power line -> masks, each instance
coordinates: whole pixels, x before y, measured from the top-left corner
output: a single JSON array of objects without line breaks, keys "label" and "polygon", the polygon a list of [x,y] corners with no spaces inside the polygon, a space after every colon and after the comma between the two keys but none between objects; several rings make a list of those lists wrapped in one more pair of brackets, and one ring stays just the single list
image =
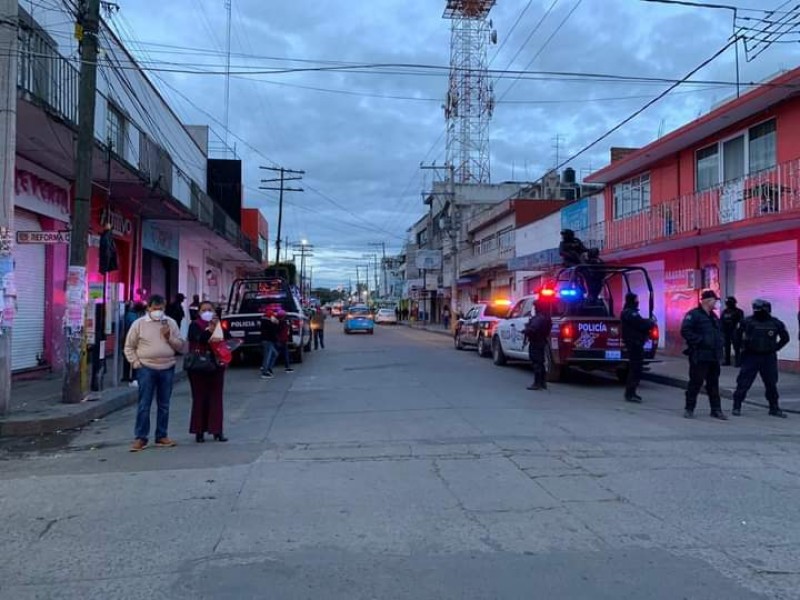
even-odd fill
[{"label": "power line", "polygon": [[[511,66],[522,51],[541,26],[560,0],[554,0],[549,7],[539,20],[517,51],[506,66],[506,70]],[[490,69],[489,74],[493,73]]]},{"label": "power line", "polygon": [[517,18],[508,32],[504,37],[503,41],[496,51],[493,57],[489,60],[489,65],[491,65],[511,38],[512,35],[516,28],[519,24],[524,16],[530,8],[532,6],[533,0],[529,0],[526,5],[520,13]]}]

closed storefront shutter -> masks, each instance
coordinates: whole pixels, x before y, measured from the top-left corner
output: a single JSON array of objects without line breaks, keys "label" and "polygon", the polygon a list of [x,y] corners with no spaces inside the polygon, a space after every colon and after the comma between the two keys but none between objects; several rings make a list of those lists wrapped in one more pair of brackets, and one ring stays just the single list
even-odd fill
[{"label": "closed storefront shutter", "polygon": [[798,360],[797,340],[798,336],[797,301],[798,296],[797,275],[797,252],[791,252],[780,254],[771,254],[759,257],[750,257],[728,261],[725,265],[725,295],[732,295],[736,297],[739,306],[748,315],[752,313],[751,302],[758,297],[771,301],[772,306],[772,314],[783,321],[786,325],[792,340],[790,344],[780,352],[779,358],[783,360]]},{"label": "closed storefront shutter", "polygon": [[[17,290],[17,310],[13,326],[12,339],[12,372],[37,366],[37,357],[43,353],[44,347],[45,301],[45,246],[40,244],[19,244],[14,246],[15,279]],[[39,220],[33,213],[17,210],[14,216],[16,231],[41,231]]]},{"label": "closed storefront shutter", "polygon": [[[659,347],[666,347],[667,335],[665,301],[666,301],[664,279],[664,261],[656,261],[638,265],[647,270],[653,288],[654,308],[654,314],[659,325],[660,338],[659,339]],[[644,317],[647,312],[647,300],[649,292],[643,277],[637,274],[632,274],[630,280],[633,291],[639,295],[640,303],[640,311]]]}]

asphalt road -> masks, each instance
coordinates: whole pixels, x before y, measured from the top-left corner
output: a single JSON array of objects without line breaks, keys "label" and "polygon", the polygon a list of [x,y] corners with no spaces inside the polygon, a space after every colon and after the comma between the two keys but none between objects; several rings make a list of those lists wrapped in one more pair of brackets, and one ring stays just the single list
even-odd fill
[{"label": "asphalt road", "polygon": [[683,420],[681,392],[645,383],[641,407],[624,403],[618,384],[589,377],[539,393],[525,390],[532,375],[521,366],[500,368],[473,352],[457,352],[444,336],[401,328],[380,328],[374,336],[345,336],[329,321],[327,350],[311,353],[295,372],[262,382],[256,369],[236,368],[227,375],[226,429],[231,442],[196,445],[188,432],[188,396],[186,383],[175,389],[170,433],[180,446],[129,454],[134,409],[121,411],[83,430],[42,439],[0,443],[0,598],[154,599],[159,598],[306,599],[707,599],[800,598],[800,421],[774,419],[751,407],[743,418],[722,422],[709,420],[703,398],[694,421]]}]

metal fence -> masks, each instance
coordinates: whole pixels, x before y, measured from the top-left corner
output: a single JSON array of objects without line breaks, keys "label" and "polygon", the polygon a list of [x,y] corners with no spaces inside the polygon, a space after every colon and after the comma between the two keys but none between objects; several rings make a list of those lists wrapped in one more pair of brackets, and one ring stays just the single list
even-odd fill
[{"label": "metal fence", "polygon": [[637,214],[607,222],[606,249],[611,250],[636,247],[693,233],[731,226],[737,223],[762,221],[781,215],[800,211],[800,159],[778,165],[772,169],[721,184],[713,188],[655,204],[648,209]]}]

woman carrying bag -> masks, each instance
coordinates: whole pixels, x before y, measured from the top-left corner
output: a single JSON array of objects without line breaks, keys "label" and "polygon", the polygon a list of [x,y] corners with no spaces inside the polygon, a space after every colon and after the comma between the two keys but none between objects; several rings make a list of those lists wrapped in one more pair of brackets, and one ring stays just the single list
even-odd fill
[{"label": "woman carrying bag", "polygon": [[186,358],[185,367],[190,383],[192,399],[192,407],[190,425],[190,432],[195,434],[197,443],[205,442],[204,433],[211,433],[216,441],[223,442],[229,441],[223,434],[223,395],[226,361],[218,358],[214,346],[221,346],[225,338],[218,318],[211,303],[202,301],[199,308],[198,318],[190,324],[188,335],[189,353]]}]

